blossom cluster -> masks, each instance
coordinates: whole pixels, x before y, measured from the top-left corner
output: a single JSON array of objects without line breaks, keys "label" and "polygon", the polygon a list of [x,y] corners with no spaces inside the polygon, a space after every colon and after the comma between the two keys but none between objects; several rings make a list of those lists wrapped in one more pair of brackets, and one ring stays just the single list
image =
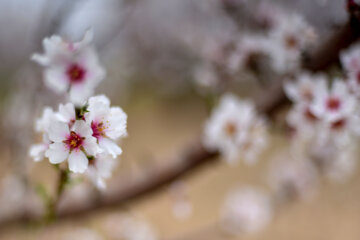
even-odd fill
[{"label": "blossom cluster", "polygon": [[44,55],[36,54],[32,55],[33,60],[44,66],[44,77],[46,85],[57,93],[68,93],[70,103],[60,104],[57,111],[49,107],[45,107],[42,115],[36,122],[35,130],[42,134],[42,143],[33,145],[30,150],[30,155],[35,161],[39,161],[46,157],[53,164],[61,164],[65,162],[72,173],[86,173],[99,189],[105,187],[104,179],[109,178],[116,163],[115,159],[122,153],[122,149],[117,145],[116,141],[126,136],[127,114],[119,107],[112,107],[108,98],[104,95],[92,96],[96,85],[105,77],[105,72],[98,62],[98,58],[94,48],[91,43],[93,36],[92,32],[88,30],[82,41],[73,43],[65,41],[60,36],[54,36],[44,39],[43,43],[45,51]]},{"label": "blossom cluster", "polygon": [[202,58],[203,62],[195,68],[194,75],[195,80],[200,86],[207,87],[220,87],[224,81],[238,78],[239,71],[246,69],[254,71],[259,71],[258,66],[261,58],[270,60],[269,65],[274,72],[281,74],[286,74],[299,70],[301,61],[302,54],[314,43],[317,38],[315,31],[305,20],[301,15],[294,13],[290,13],[271,4],[262,3],[259,7],[254,19],[262,24],[266,25],[266,31],[237,34],[229,40],[207,40],[210,44],[205,43]]},{"label": "blossom cluster", "polygon": [[356,144],[358,143],[360,130],[359,125],[360,121],[359,97],[358,93],[360,84],[359,77],[360,70],[359,45],[355,45],[343,52],[340,57],[345,74],[344,78],[335,78],[330,81],[325,75],[314,75],[307,73],[301,73],[294,82],[287,82],[284,87],[286,93],[289,98],[294,104],[287,117],[287,121],[293,132],[293,143],[296,154],[304,156],[311,159],[316,166],[324,173],[333,180],[342,181],[352,174],[356,161]]},{"label": "blossom cluster", "polygon": [[231,94],[226,94],[221,99],[219,104],[206,123],[205,127],[203,140],[205,147],[211,150],[218,150],[225,158],[228,163],[233,164],[237,162],[239,156],[243,157],[244,161],[249,164],[251,164],[255,162],[258,155],[267,145],[267,136],[266,121],[257,115],[254,105],[249,101],[240,100],[235,96]]}]

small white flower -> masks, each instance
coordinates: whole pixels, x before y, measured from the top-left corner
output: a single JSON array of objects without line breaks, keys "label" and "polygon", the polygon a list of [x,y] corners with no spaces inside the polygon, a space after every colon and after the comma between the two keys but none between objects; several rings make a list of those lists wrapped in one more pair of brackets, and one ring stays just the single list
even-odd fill
[{"label": "small white flower", "polygon": [[70,170],[76,173],[84,173],[88,166],[88,156],[93,156],[101,152],[101,149],[97,146],[96,139],[92,135],[93,133],[91,127],[87,125],[85,121],[81,120],[77,120],[74,124],[70,129],[68,124],[58,121],[53,122],[50,126],[49,131],[49,138],[52,142],[49,147],[49,149],[45,152],[45,156],[49,158],[50,162],[53,164],[57,164],[62,162],[68,159],[69,165]]},{"label": "small white flower", "polygon": [[32,59],[41,65],[45,67],[44,76],[46,85],[57,93],[64,93],[69,91],[70,99],[74,104],[79,105],[84,103],[89,96],[93,94],[94,89],[105,76],[105,71],[99,64],[97,55],[91,43],[92,41],[93,35],[92,31],[88,31],[85,35],[82,41],[73,43],[67,42],[58,36],[54,36],[44,39],[43,44],[45,52],[43,55],[37,54],[32,55]]},{"label": "small white flower", "polygon": [[269,45],[268,52],[272,60],[273,68],[280,73],[284,73],[295,70],[299,67],[301,54],[308,44],[313,42],[315,38],[315,35],[313,30],[306,22],[302,16],[294,14],[289,15],[284,15],[278,23],[270,32],[270,40]]},{"label": "small white flower", "polygon": [[114,159],[111,155],[100,153],[95,158],[90,160],[90,162],[89,166],[86,171],[86,174],[96,187],[100,189],[104,189],[106,188],[106,184],[105,179],[107,179],[111,177],[113,169],[116,167],[117,161],[118,160]]},{"label": "small white flower", "polygon": [[314,98],[315,94],[319,94],[321,92],[327,92],[327,79],[322,75],[311,75],[307,73],[302,73],[297,77],[296,82],[291,82],[289,81],[284,84],[284,89],[286,94],[289,99],[295,103],[310,103]]},{"label": "small white flower", "polygon": [[127,134],[126,128],[127,116],[125,112],[121,108],[117,107],[110,107],[110,102],[108,98],[102,95],[99,96],[91,97],[88,102],[88,111],[85,115],[85,119],[87,123],[91,126],[93,133],[92,135],[96,138],[99,145],[104,151],[106,153],[111,154],[114,158],[118,155],[122,153],[121,148],[117,145],[115,141],[120,138],[125,137]]},{"label": "small white flower", "polygon": [[260,231],[268,225],[272,218],[272,205],[269,197],[262,192],[252,188],[247,187],[233,190],[226,197],[225,202],[222,209],[220,219],[220,223],[222,230],[229,234],[236,235],[254,233]]},{"label": "small white flower", "polygon": [[226,160],[230,163],[236,163],[236,158],[240,155],[244,157],[247,163],[253,163],[259,151],[263,149],[266,144],[266,133],[264,121],[258,118],[252,103],[247,101],[241,101],[233,95],[227,94],[221,98],[219,106],[214,110],[210,118],[205,124],[203,143],[208,149],[221,151],[219,152],[224,155]]},{"label": "small white flower", "polygon": [[350,92],[345,82],[339,79],[335,79],[333,83],[331,88],[326,91],[321,92],[317,92],[313,102],[310,106],[311,111],[313,112],[315,116],[333,124],[336,124],[336,122],[341,120],[350,116],[354,113],[356,105],[356,98]]}]

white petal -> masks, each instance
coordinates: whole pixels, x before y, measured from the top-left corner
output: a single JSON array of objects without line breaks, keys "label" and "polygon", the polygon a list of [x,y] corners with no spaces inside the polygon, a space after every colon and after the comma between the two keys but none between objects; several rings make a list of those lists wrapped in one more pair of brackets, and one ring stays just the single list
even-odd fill
[{"label": "white petal", "polygon": [[73,131],[74,131],[82,137],[83,137],[87,138],[92,136],[93,132],[89,124],[82,120],[76,120],[73,127]]},{"label": "white petal", "polygon": [[127,124],[127,116],[126,114],[121,108],[117,107],[112,107],[111,109],[111,113],[108,119],[109,121],[108,128],[106,131],[106,135],[110,138],[115,140],[116,139],[120,137],[125,137],[127,134],[126,128]]},{"label": "white petal", "polygon": [[85,150],[88,155],[93,156],[97,154],[102,152],[103,150],[98,146],[97,141],[95,137],[87,137],[84,141],[83,145]]},{"label": "white petal", "polygon": [[76,119],[75,108],[73,104],[71,103],[64,104],[66,105],[60,104],[59,107],[58,116],[60,120],[65,122],[68,123],[71,121]]},{"label": "white petal", "polygon": [[44,144],[35,144],[37,145],[32,145],[29,150],[29,156],[34,159],[35,162],[41,161],[44,158],[45,154],[46,149],[47,151],[47,146]]},{"label": "white petal", "polygon": [[65,74],[66,73],[66,69],[61,65],[57,65],[49,68],[44,71],[45,84],[56,93],[63,93],[68,90],[69,82]]},{"label": "white petal", "polygon": [[88,160],[85,154],[81,151],[72,151],[69,156],[68,163],[69,161],[69,168],[72,172],[77,173],[84,173],[88,166]]},{"label": "white petal", "polygon": [[49,149],[45,152],[45,156],[49,158],[50,163],[55,164],[57,164],[63,162],[69,155],[69,151],[65,144],[63,143],[52,143],[54,144],[50,144]]},{"label": "white petal", "polygon": [[103,138],[99,140],[99,144],[100,146],[104,151],[105,152],[112,155],[113,157],[114,158],[121,154],[122,152],[122,150],[115,142],[111,140],[106,138]]},{"label": "white petal", "polygon": [[45,55],[38,54],[34,54],[31,56],[31,60],[34,61],[43,66],[46,66],[50,64],[50,59]]},{"label": "white petal", "polygon": [[[74,84],[71,86],[70,93],[70,99],[75,105],[79,106],[84,104],[88,98],[89,97],[93,94],[94,90],[94,87],[89,85],[90,84],[82,83],[80,84]],[[83,80],[86,81],[87,81],[87,79]]]},{"label": "white petal", "polygon": [[49,139],[55,142],[61,142],[66,139],[66,137],[70,132],[69,133],[69,128],[67,124],[62,122],[56,121],[55,121],[51,123],[49,127]]}]

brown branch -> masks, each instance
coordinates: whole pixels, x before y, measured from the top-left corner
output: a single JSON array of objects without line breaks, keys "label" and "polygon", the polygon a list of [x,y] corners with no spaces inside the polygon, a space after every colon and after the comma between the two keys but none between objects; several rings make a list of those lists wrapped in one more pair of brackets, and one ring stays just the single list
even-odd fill
[{"label": "brown branch", "polygon": [[[120,205],[132,200],[138,199],[142,197],[155,192],[173,181],[196,171],[203,166],[215,161],[219,153],[213,152],[209,152],[203,148],[199,140],[188,148],[180,155],[171,161],[164,161],[156,166],[141,178],[137,179],[132,179],[124,181],[124,179],[117,179],[115,182],[122,184],[117,185],[115,190],[100,196],[95,200],[88,204],[77,205],[75,204],[69,204],[59,207],[57,213],[58,219],[65,219],[70,217],[83,216],[91,213],[96,210]],[[304,66],[308,69],[313,70],[317,70],[325,68],[338,60],[338,54],[341,49],[349,45],[359,37],[359,31],[358,24],[354,24],[352,20],[319,48],[314,55],[307,57]],[[264,94],[255,99],[258,110],[270,115],[286,102],[286,98],[282,90],[282,84],[280,81],[275,84]],[[29,210],[17,219],[13,219],[12,222],[21,222],[32,220],[38,218],[37,211],[33,211]],[[0,228],[6,227],[10,222],[5,220],[0,223]]]}]

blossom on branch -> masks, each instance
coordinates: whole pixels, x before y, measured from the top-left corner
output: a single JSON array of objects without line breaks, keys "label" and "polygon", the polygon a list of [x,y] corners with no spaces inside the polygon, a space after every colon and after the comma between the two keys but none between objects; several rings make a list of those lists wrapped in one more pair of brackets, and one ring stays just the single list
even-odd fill
[{"label": "blossom on branch", "polygon": [[59,94],[68,92],[71,102],[77,105],[81,105],[86,101],[88,97],[92,95],[96,86],[102,81],[105,76],[105,70],[100,66],[96,52],[92,44],[93,35],[92,31],[87,31],[82,41],[76,42],[68,42],[57,36],[43,39],[44,54],[34,54],[31,59],[44,67],[44,77],[46,85],[55,92]]},{"label": "blossom on branch", "polygon": [[255,162],[258,154],[264,149],[267,144],[266,124],[264,119],[258,117],[254,105],[248,101],[242,101],[233,95],[227,94],[221,98],[219,105],[213,112],[210,118],[206,123],[204,131],[203,143],[208,149],[217,150],[223,155],[228,163],[234,164],[239,156],[243,157],[246,163],[251,164]]},{"label": "blossom on branch", "polygon": [[260,231],[268,225],[272,218],[273,213],[272,204],[270,199],[264,192],[248,187],[232,190],[226,197],[225,202],[222,209],[220,219],[220,223],[221,229],[227,233],[234,235],[253,233]]}]

